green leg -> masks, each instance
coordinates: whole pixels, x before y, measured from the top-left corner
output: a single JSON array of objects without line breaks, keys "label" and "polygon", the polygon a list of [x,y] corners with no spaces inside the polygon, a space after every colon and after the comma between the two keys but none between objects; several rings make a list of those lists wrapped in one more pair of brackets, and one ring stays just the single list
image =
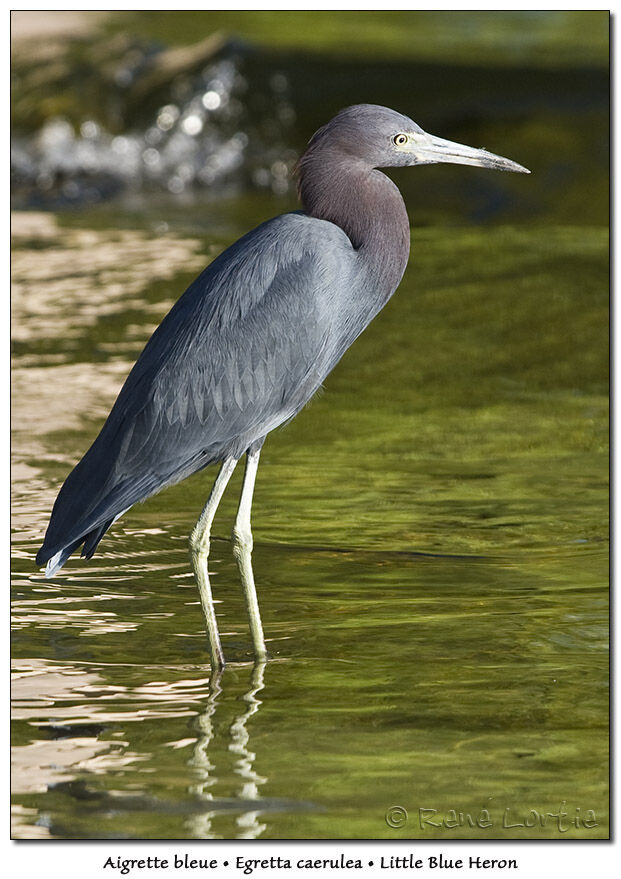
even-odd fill
[{"label": "green leg", "polygon": [[267,656],[251,560],[253,541],[251,529],[251,510],[254,487],[259,460],[260,450],[247,453],[244,477],[239,506],[232,536],[233,540],[233,551],[239,568],[250,625],[250,629],[256,661],[266,660]]},{"label": "green leg", "polygon": [[198,587],[202,607],[206,623],[212,669],[221,669],[225,665],[217,623],[208,571],[208,560],[210,545],[210,535],[211,527],[216,511],[225,489],[237,463],[237,459],[231,457],[224,461],[212,489],[208,500],[192,532],[190,539],[190,547],[192,563]]}]

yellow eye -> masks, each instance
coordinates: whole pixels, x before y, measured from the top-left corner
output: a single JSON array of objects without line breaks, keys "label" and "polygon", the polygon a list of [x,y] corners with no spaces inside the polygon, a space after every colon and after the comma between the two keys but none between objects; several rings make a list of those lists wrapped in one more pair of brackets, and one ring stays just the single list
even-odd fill
[{"label": "yellow eye", "polygon": [[398,146],[402,146],[406,144],[408,140],[408,138],[406,134],[401,133],[396,135],[393,139],[394,144]]}]

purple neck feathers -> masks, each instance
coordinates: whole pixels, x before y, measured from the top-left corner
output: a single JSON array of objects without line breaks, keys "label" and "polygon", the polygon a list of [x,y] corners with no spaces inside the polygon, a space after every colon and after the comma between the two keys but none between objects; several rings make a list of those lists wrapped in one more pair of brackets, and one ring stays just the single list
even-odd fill
[{"label": "purple neck feathers", "polygon": [[300,160],[298,168],[299,178],[298,189],[304,211],[310,216],[330,221],[343,229],[369,271],[388,287],[390,296],[403,276],[409,255],[410,235],[409,221],[403,199],[396,185],[381,172],[370,167],[360,159],[312,143]]}]

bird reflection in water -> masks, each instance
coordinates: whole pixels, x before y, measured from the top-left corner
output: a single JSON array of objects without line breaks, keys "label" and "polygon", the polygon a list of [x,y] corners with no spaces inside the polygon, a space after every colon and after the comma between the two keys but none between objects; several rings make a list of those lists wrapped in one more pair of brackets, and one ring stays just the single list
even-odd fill
[{"label": "bird reflection in water", "polygon": [[267,804],[260,797],[260,787],[268,780],[253,769],[257,754],[249,748],[250,733],[247,727],[248,722],[258,711],[262,703],[258,695],[264,688],[265,662],[256,662],[252,669],[249,689],[237,699],[244,705],[228,726],[228,738],[227,753],[233,757],[233,770],[240,780],[239,795],[234,798],[217,798],[212,790],[219,781],[214,755],[210,756],[210,751],[216,743],[216,717],[219,708],[224,707],[224,689],[223,678],[231,673],[217,670],[212,673],[209,685],[210,692],[204,710],[197,719],[199,737],[195,745],[190,763],[199,780],[190,786],[190,793],[209,805],[207,810],[190,818],[188,827],[195,838],[219,838],[220,834],[213,831],[212,820],[219,815],[237,811],[235,838],[256,839],[265,831],[266,825],[260,822],[259,817]]}]

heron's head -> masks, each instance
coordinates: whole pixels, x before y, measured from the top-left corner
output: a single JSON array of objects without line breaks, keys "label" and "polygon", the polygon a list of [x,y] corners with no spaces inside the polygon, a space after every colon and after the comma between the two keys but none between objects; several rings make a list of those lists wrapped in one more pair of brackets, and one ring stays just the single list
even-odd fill
[{"label": "heron's head", "polygon": [[514,162],[486,151],[456,143],[428,134],[410,118],[383,106],[366,104],[361,104],[348,107],[341,111],[314,135],[308,148],[326,148],[362,161],[374,168],[409,166],[436,163],[455,163],[525,173],[530,173],[526,168]]}]

